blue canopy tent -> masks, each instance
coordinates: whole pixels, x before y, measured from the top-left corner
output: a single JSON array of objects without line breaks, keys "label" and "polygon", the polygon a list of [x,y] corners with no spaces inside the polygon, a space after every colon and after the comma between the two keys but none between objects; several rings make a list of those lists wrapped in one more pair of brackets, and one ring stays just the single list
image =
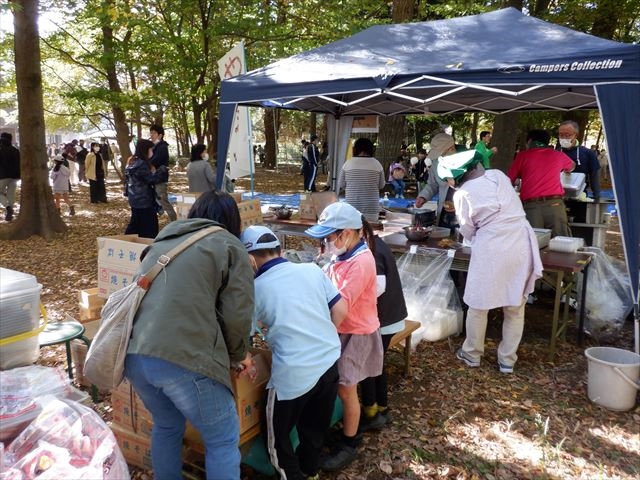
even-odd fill
[{"label": "blue canopy tent", "polygon": [[640,136],[638,132],[638,117],[640,110],[640,46],[602,39],[528,16],[513,8],[509,8],[478,15],[428,22],[374,26],[350,37],[282,60],[222,82],[218,138],[218,180],[223,178],[232,117],[237,105],[286,108],[328,114],[337,118],[362,115],[435,114],[478,111],[496,114],[521,110],[567,110],[599,108],[602,115],[627,264],[630,271],[635,319],[635,351],[639,352],[640,214],[640,200],[634,192],[640,185]]}]

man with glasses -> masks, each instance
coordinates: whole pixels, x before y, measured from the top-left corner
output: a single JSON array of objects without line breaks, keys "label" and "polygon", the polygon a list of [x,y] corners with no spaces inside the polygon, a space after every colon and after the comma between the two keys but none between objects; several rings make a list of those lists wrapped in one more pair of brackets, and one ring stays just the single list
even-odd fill
[{"label": "man with glasses", "polygon": [[559,144],[556,149],[564,153],[575,162],[576,166],[572,173],[584,173],[586,177],[586,186],[591,189],[595,201],[597,202],[600,197],[600,189],[599,174],[600,164],[596,152],[578,143],[579,126],[576,122],[569,120],[561,123],[558,130]]}]

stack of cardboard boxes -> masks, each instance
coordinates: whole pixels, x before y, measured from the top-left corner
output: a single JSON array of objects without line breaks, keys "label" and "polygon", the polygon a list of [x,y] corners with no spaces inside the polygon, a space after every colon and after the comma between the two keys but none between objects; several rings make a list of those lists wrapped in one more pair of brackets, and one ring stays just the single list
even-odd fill
[{"label": "stack of cardboard boxes", "polygon": [[[125,380],[119,387],[112,391],[111,402],[113,417],[111,428],[126,460],[129,464],[142,468],[151,469],[150,445],[151,441],[152,417],[129,382]],[[240,423],[240,445],[246,444],[260,433],[260,421],[262,416],[265,391],[270,376],[271,354],[268,350],[252,350],[255,359],[257,374],[256,382],[252,382],[246,377],[236,378],[232,372],[231,376]],[[188,423],[185,435],[185,446],[199,453],[204,453],[204,448],[199,433],[192,425]]]}]

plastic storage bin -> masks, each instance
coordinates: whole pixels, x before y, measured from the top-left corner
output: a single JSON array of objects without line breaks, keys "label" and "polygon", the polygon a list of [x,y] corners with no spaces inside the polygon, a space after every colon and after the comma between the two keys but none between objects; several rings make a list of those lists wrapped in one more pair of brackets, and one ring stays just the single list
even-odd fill
[{"label": "plastic storage bin", "polygon": [[0,268],[0,338],[4,338],[35,330],[38,326],[40,317],[39,312],[41,285],[37,283],[35,276],[3,268]]},{"label": "plastic storage bin", "polygon": [[535,234],[537,238],[539,249],[542,249],[548,246],[550,241],[551,235],[551,229],[537,228],[533,228]]},{"label": "plastic storage bin", "polygon": [[586,177],[584,173],[564,173],[563,171],[560,175],[562,186],[565,192],[564,196],[568,198],[576,198],[580,196],[583,192],[586,186]]},{"label": "plastic storage bin", "polygon": [[584,247],[584,239],[580,238],[572,237],[556,236],[550,240],[549,245],[549,250],[560,252],[573,253],[577,252],[577,250]]}]

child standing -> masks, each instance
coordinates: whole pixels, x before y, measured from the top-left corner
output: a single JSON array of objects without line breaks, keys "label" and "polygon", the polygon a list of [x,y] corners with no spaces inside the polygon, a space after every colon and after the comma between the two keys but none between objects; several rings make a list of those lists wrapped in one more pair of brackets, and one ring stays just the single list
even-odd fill
[{"label": "child standing", "polygon": [[53,191],[55,204],[58,213],[60,213],[60,199],[62,198],[69,208],[69,215],[71,216],[75,215],[75,208],[71,203],[69,197],[69,187],[70,169],[63,165],[64,159],[62,155],[58,154],[54,158],[54,166],[51,172],[50,177],[54,183],[52,187]]},{"label": "child standing", "polygon": [[[377,306],[383,349],[385,355],[394,334],[404,329],[407,310],[401,282],[394,255],[390,248],[381,238],[375,235],[375,251],[374,255],[376,264],[378,293]],[[360,421],[360,431],[366,431],[383,427],[389,420],[387,377],[383,360],[383,370],[379,376],[365,379],[360,384],[363,414]]]},{"label": "child standing", "polygon": [[[301,480],[316,477],[319,467],[319,456],[326,432],[330,425],[338,387],[338,361],[341,347],[336,327],[346,316],[347,305],[327,276],[314,264],[293,264],[280,256],[280,243],[274,233],[265,226],[250,226],[241,234],[241,240],[247,249],[255,272],[255,302],[254,321],[266,328],[266,339],[272,352],[272,372],[268,387],[266,417],[268,440],[267,446],[271,462],[282,479]],[[295,425],[301,442],[294,452],[289,435]]]},{"label": "child standing", "polygon": [[342,440],[333,453],[321,463],[321,468],[326,471],[334,471],[339,470],[351,463],[356,457],[360,439],[358,432],[360,417],[360,405],[357,393],[357,383],[369,377],[376,377],[381,374],[383,354],[376,303],[376,267],[372,250],[374,246],[372,229],[360,212],[346,202],[336,202],[326,207],[321,214],[317,224],[305,231],[309,236],[324,240],[327,244],[328,250],[334,254],[330,263],[325,266],[326,272],[348,305],[347,317],[338,326],[342,348],[338,363],[339,377],[338,395],[342,401],[344,410]]},{"label": "child standing", "polygon": [[406,169],[402,163],[401,164],[402,157],[398,157],[398,159],[390,166],[389,171],[389,175],[388,180],[391,184],[394,190],[395,198],[404,198],[404,191],[405,185],[404,178],[406,175]]}]

